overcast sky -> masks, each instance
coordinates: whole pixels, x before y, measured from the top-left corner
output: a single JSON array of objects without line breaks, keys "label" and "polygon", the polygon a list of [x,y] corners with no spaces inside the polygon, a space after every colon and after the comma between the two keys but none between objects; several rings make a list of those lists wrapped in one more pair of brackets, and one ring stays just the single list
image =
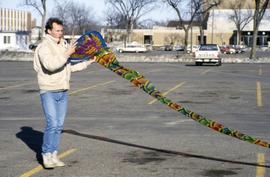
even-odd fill
[{"label": "overcast sky", "polygon": [[[104,0],[74,0],[74,2],[79,2],[84,4],[89,7],[93,7],[93,13],[90,14],[95,14],[95,19],[97,19],[105,24],[105,4]],[[169,11],[167,6],[163,5],[165,6],[159,8],[143,17],[142,19],[146,19],[151,18],[152,20],[161,21],[172,19],[173,16],[175,16],[175,12],[170,9],[170,11]],[[30,6],[23,6],[21,5],[23,1],[24,0],[4,0],[6,1],[1,0],[0,3],[0,7],[25,10],[30,11],[31,11],[34,18],[36,18],[38,23],[40,23],[40,18],[38,14],[34,9],[29,7]],[[51,12],[55,4],[55,0],[47,0],[48,12],[48,13],[47,17],[51,16]]]}]

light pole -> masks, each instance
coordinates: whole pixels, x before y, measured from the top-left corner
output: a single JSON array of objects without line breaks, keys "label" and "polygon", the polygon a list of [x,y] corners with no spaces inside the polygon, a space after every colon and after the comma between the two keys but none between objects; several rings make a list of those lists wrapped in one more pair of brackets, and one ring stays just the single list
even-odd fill
[{"label": "light pole", "polygon": [[247,41],[249,48],[250,46],[250,41],[251,35],[250,37],[251,33],[250,32],[246,33],[248,34],[248,41]]},{"label": "light pole", "polygon": [[214,39],[213,41],[214,37],[214,7],[212,7],[212,28],[211,37],[211,41],[212,45],[213,43]]},{"label": "light pole", "polygon": [[265,32],[262,32],[262,44],[260,45],[264,46],[265,44]]},{"label": "light pole", "polygon": [[[193,22],[191,22],[191,36],[190,41],[191,39],[190,46],[191,44],[190,48],[191,46],[191,52],[192,54],[193,42]],[[191,11],[191,15],[190,19],[192,19],[193,14],[192,1],[192,0],[191,1],[191,7],[190,5]]]}]

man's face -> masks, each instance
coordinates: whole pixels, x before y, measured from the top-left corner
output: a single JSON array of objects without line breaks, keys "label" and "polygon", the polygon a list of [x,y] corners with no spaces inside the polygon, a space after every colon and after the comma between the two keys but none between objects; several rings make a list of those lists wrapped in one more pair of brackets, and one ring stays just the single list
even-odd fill
[{"label": "man's face", "polygon": [[51,36],[55,38],[60,38],[58,39],[62,38],[63,34],[63,26],[56,23],[53,23],[52,25],[52,29],[50,30],[49,28],[48,32]]}]

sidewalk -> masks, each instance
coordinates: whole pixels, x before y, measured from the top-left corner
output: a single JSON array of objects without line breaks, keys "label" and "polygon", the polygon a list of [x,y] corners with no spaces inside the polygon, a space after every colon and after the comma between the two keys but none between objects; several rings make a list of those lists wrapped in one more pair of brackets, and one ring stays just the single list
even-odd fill
[{"label": "sidewalk", "polygon": [[15,51],[0,51],[0,61],[33,61],[34,53],[31,51],[19,51],[21,52]]},{"label": "sidewalk", "polygon": [[[178,58],[174,55],[171,56],[173,57],[168,57],[168,55],[151,56],[150,54],[149,56],[143,55],[136,55],[136,53],[127,56],[125,55],[117,54],[117,60],[120,62],[174,62],[193,63],[194,59],[190,56],[182,56]],[[34,52],[28,51],[30,52],[0,51],[0,52],[0,61],[33,61]],[[259,58],[255,60],[251,60],[247,57],[246,56],[240,57],[231,57],[230,55],[226,55],[222,60],[222,63],[270,63],[270,55],[269,57],[265,57]]]}]

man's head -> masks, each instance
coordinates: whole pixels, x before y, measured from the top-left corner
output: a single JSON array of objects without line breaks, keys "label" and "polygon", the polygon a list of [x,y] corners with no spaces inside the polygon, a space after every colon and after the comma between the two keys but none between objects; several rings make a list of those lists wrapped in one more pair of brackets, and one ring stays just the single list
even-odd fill
[{"label": "man's head", "polygon": [[52,37],[57,38],[61,38],[63,35],[63,23],[60,19],[56,18],[49,18],[46,24],[45,28],[45,32],[46,34],[50,34]]}]

